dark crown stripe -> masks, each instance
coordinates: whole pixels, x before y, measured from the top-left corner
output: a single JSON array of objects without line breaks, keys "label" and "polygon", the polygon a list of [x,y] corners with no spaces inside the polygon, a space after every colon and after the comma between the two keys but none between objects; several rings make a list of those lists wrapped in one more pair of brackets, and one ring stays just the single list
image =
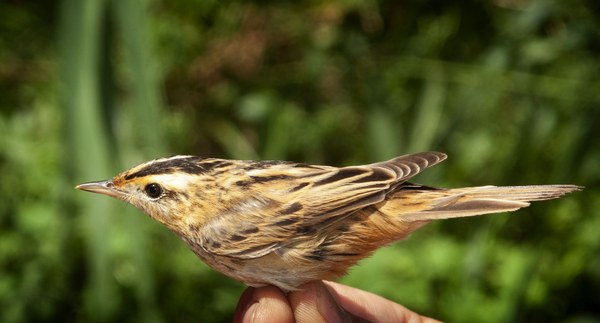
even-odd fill
[{"label": "dark crown stripe", "polygon": [[203,162],[204,158],[191,156],[193,157],[174,158],[161,161],[157,161],[149,164],[143,168],[133,173],[126,175],[124,179],[128,180],[139,177],[142,177],[150,175],[169,174],[176,172],[182,172],[190,174],[203,174],[213,169],[225,166],[228,164],[226,160],[209,160]]}]

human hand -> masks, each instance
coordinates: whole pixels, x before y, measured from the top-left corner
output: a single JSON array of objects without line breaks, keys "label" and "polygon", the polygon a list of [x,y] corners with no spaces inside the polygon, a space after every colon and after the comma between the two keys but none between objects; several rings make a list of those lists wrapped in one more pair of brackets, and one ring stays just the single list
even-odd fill
[{"label": "human hand", "polygon": [[287,295],[279,289],[273,286],[268,286],[257,288],[250,287],[246,289],[239,300],[233,322],[295,322],[300,323],[311,322],[408,322],[412,323],[423,322],[431,323],[439,321],[417,314],[396,303],[374,294],[336,283],[327,281],[318,281],[304,284],[299,291],[289,292]]}]

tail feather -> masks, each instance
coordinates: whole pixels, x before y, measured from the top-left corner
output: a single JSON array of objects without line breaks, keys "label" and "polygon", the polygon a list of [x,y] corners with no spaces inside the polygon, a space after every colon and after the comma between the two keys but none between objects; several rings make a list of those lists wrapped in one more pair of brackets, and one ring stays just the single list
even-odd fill
[{"label": "tail feather", "polygon": [[[489,186],[424,191],[414,190],[414,198],[418,199],[421,203],[412,203],[404,212],[400,211],[402,220],[408,222],[472,216],[484,214],[514,211],[521,208],[529,206],[529,202],[555,199],[574,191],[580,190],[581,187],[573,185],[538,185],[536,186],[509,186],[505,187]],[[397,205],[390,205],[392,209],[402,210],[402,200],[413,200],[399,197]],[[398,194],[410,194],[410,190]],[[392,197],[392,201],[397,200]]]}]

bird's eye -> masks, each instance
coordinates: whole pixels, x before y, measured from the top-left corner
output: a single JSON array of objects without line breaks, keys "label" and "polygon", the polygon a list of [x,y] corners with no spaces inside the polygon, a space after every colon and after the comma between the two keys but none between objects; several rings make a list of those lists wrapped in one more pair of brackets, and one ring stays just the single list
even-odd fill
[{"label": "bird's eye", "polygon": [[160,197],[162,193],[162,189],[161,186],[155,183],[149,183],[151,184],[147,184],[144,189],[145,193],[151,198],[156,198]]}]

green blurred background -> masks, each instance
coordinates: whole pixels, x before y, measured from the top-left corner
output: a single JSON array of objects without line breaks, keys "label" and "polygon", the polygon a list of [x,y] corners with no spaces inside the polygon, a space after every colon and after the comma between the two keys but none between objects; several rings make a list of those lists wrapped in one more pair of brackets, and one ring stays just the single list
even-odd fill
[{"label": "green blurred background", "polygon": [[207,268],[172,234],[134,208],[108,198],[75,191],[72,186],[83,181],[104,179],[143,161],[164,155],[185,154],[238,159],[282,159],[310,163],[345,165],[373,162],[410,152],[437,150],[449,153],[449,160],[420,176],[416,181],[439,186],[455,186],[569,183],[585,185],[587,189],[557,201],[539,203],[515,213],[432,223],[403,242],[382,250],[351,271],[341,282],[380,294],[421,313],[452,322],[599,322],[600,314],[600,1],[521,0],[459,1],[212,1],[7,0],[0,3],[0,322],[72,321],[77,322],[229,322],[243,286]]}]

